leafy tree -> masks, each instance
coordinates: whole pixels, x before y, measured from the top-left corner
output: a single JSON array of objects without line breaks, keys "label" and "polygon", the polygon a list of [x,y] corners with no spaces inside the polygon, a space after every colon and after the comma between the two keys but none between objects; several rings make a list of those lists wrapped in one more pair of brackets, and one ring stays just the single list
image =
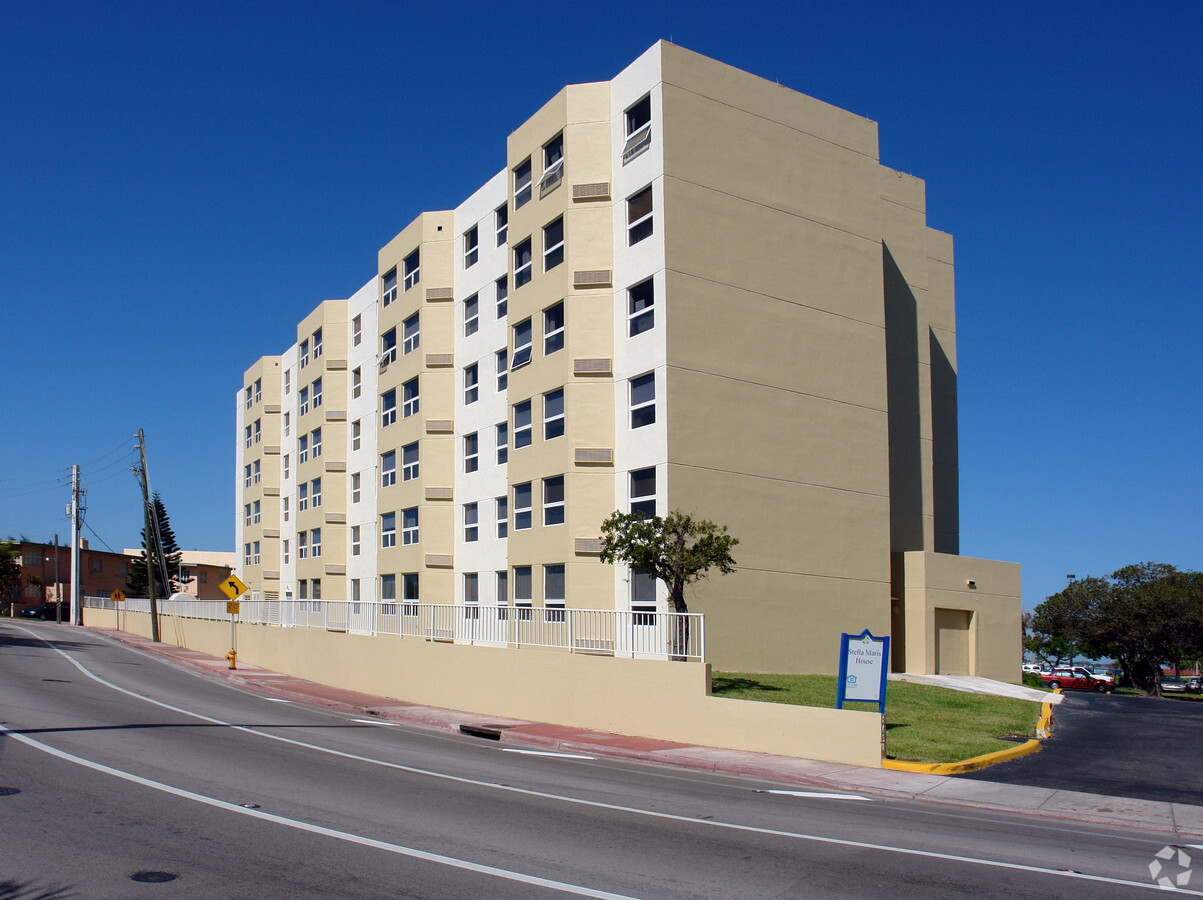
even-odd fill
[{"label": "leafy tree", "polygon": [[9,604],[10,613],[19,593],[21,581],[21,570],[19,560],[19,550],[12,542],[0,542],[0,598]]},{"label": "leafy tree", "polygon": [[1113,656],[1130,682],[1148,691],[1157,691],[1157,675],[1166,662],[1176,665],[1203,652],[1203,575],[1195,572],[1182,572],[1167,564],[1145,563],[1123,567],[1105,578],[1092,577],[1075,581],[1037,607],[1032,618],[1033,640],[1045,641],[1049,647],[1060,641],[1070,641],[1079,652],[1093,656]]},{"label": "leafy tree", "polygon": [[602,524],[602,542],[601,561],[608,563],[625,563],[635,569],[649,573],[667,585],[675,613],[688,613],[684,592],[686,585],[707,577],[708,570],[716,566],[723,575],[734,571],[735,562],[730,550],[740,542],[727,533],[727,528],[674,510],[664,517],[654,516],[646,519],[641,513],[613,512]]},{"label": "leafy tree", "polygon": [[[125,592],[131,597],[145,597],[149,595],[150,578],[154,579],[156,597],[163,598],[180,589],[178,574],[181,557],[181,552],[171,527],[168,514],[157,490],[151,499],[152,525],[157,522],[159,535],[162,541],[163,557],[161,562],[158,553],[153,551],[155,544],[150,539],[144,526],[142,533],[142,554],[131,562]],[[167,574],[167,585],[163,584],[162,572],[165,567]],[[150,553],[151,566],[146,565]]]}]

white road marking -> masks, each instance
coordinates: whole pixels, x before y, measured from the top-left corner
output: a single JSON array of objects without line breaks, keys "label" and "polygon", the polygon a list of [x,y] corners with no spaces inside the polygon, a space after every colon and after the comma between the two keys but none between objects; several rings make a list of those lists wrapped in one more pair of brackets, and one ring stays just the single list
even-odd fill
[{"label": "white road marking", "polygon": [[[468,785],[489,788],[544,799],[646,817],[825,844],[955,862],[1147,889],[1162,890],[1156,883],[1136,882],[1110,877],[995,860],[961,856],[933,851],[887,845],[703,819],[570,797],[467,778],[374,759],[327,748],[233,724],[179,708],[115,685],[96,675],[52,643],[34,632],[14,625],[18,629],[42,641],[62,656],[87,677],[118,692],[196,719],[286,744],[351,760]],[[1203,892],[1178,888],[1179,893],[1203,897]],[[23,740],[27,739],[0,725],[0,730]],[[184,796],[186,792],[164,785],[168,791]],[[251,812],[236,806],[236,812]],[[61,755],[59,751],[46,747],[48,751]]]},{"label": "white road marking", "polygon": [[290,703],[293,701],[289,700],[280,698],[263,698],[272,702],[285,703]]},{"label": "white road marking", "polygon": [[574,759],[594,760],[592,756],[560,752],[542,751],[513,748],[502,748],[503,752],[507,752],[548,757]]},{"label": "white road marking", "polygon": [[70,754],[13,731],[0,723],[0,734],[6,734],[27,745],[61,759],[159,791],[216,808],[308,832],[390,852],[420,860],[454,867],[477,873],[601,900],[637,900],[628,896],[592,889],[402,846],[324,827],[232,803],[151,780]]},{"label": "white road marking", "polygon": [[372,725],[380,725],[394,727],[399,727],[399,723],[395,723],[386,721],[378,720],[356,719],[352,719],[353,722]]},{"label": "white road marking", "polygon": [[833,799],[863,801],[871,801],[871,798],[849,794],[781,790],[770,789],[755,792],[819,799]]}]

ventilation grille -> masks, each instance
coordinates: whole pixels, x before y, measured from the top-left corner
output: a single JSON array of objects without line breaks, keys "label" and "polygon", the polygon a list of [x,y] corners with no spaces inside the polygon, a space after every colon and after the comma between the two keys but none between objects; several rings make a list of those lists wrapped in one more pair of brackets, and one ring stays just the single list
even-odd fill
[{"label": "ventilation grille", "polygon": [[327,370],[332,371],[345,371],[347,367],[347,360],[343,359],[331,359],[327,361],[326,366]]},{"label": "ventilation grille", "polygon": [[326,565],[323,572],[327,575],[346,575],[346,565]]},{"label": "ventilation grille", "polygon": [[431,353],[426,355],[426,363],[427,367],[451,367],[454,363],[454,356],[450,353]]},{"label": "ventilation grille", "polygon": [[585,200],[606,199],[610,199],[610,184],[607,182],[598,183],[578,184],[573,186],[573,200]]},{"label": "ventilation grille", "polygon": [[281,449],[279,446],[273,445],[266,445],[264,448],[264,454],[270,456],[276,456],[280,455]]},{"label": "ventilation grille", "polygon": [[265,487],[263,490],[263,495],[266,497],[280,497],[280,489],[277,487]]},{"label": "ventilation grille", "polygon": [[429,434],[448,434],[453,432],[453,420],[431,419],[426,421],[426,432]]},{"label": "ventilation grille", "polygon": [[331,410],[327,410],[325,418],[327,422],[345,422],[347,419],[347,411]]},{"label": "ventilation grille", "polygon": [[611,285],[612,279],[611,274],[611,270],[580,270],[574,272],[574,287],[599,287]]},{"label": "ventilation grille", "polygon": [[330,461],[325,463],[325,472],[341,473],[346,471],[346,463],[341,461]]},{"label": "ventilation grille", "polygon": [[346,524],[346,515],[343,513],[327,513],[325,516],[325,522],[328,524]]},{"label": "ventilation grille", "polygon": [[450,554],[425,554],[425,565],[428,567],[453,567],[453,556]]},{"label": "ventilation grille", "polygon": [[281,406],[278,404],[266,404],[264,408],[265,414],[277,414],[281,413]]},{"label": "ventilation grille", "polygon": [[427,487],[425,490],[425,499],[429,501],[434,500],[452,500],[454,495],[452,487]]},{"label": "ventilation grille", "polygon": [[263,529],[263,538],[279,538],[280,534],[279,529]]},{"label": "ventilation grille", "polygon": [[426,290],[425,299],[428,301],[447,301],[453,299],[453,288],[449,287],[431,288]]},{"label": "ventilation grille", "polygon": [[263,578],[266,580],[279,580],[280,576],[278,571],[265,570],[263,573]]},{"label": "ventilation grille", "polygon": [[576,538],[574,542],[574,549],[576,554],[600,554],[602,550],[602,540],[599,538]]},{"label": "ventilation grille", "polygon": [[573,360],[573,371],[574,375],[588,375],[592,374],[609,375],[612,373],[612,360],[609,358],[578,358]]},{"label": "ventilation grille", "polygon": [[613,463],[613,453],[612,448],[578,448],[574,450],[574,462],[578,464],[602,464],[609,465]]}]

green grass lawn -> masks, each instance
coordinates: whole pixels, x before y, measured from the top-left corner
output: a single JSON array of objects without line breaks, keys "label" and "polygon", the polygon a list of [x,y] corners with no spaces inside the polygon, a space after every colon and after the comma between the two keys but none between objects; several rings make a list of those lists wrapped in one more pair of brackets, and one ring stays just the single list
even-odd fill
[{"label": "green grass lawn", "polygon": [[[886,696],[886,750],[888,758],[918,762],[949,763],[1013,747],[1018,740],[1033,738],[1041,710],[1040,702],[955,691],[927,685],[889,681]],[[834,708],[837,694],[836,676],[755,674],[716,672],[712,673],[712,693],[717,696],[809,706]],[[845,703],[845,708],[876,712],[877,704]]]}]

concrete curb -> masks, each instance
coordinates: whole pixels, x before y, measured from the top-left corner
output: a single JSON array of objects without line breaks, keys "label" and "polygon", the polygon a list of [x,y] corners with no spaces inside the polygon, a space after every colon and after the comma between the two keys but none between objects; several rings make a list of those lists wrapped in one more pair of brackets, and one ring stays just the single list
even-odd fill
[{"label": "concrete curb", "polygon": [[[951,763],[927,763],[911,762],[887,759],[882,759],[882,767],[887,769],[917,773],[941,775],[949,775],[962,774],[982,769],[994,764],[1022,757],[1037,752],[1041,749],[1040,739],[1046,738],[1051,732],[1052,703],[1047,701],[1042,704],[1042,714],[1036,725],[1037,738],[1014,747]],[[1061,693],[1059,689],[1054,693]]]}]

